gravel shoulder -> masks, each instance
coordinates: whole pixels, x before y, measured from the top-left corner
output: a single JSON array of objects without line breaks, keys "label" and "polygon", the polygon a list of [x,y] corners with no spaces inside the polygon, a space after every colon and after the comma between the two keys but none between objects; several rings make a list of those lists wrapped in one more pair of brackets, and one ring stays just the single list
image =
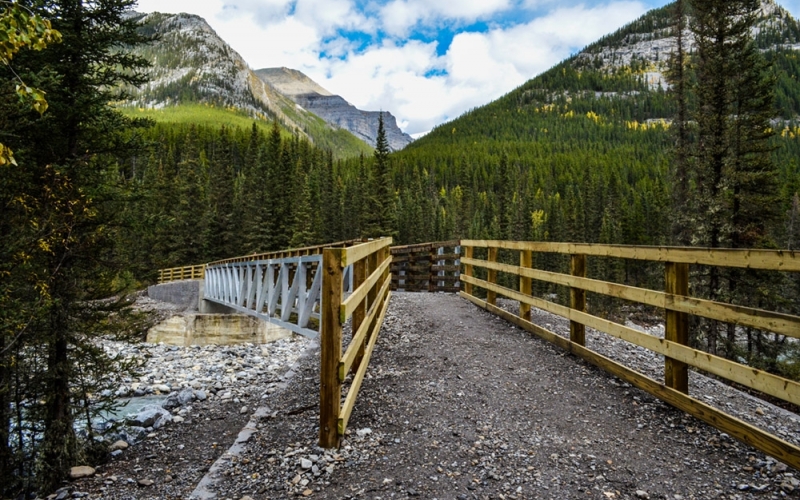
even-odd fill
[{"label": "gravel shoulder", "polygon": [[[209,391],[207,399],[173,411],[185,421],[166,425],[99,468],[97,476],[72,483],[73,490],[89,498],[127,499],[188,498],[206,475],[206,494],[232,500],[296,498],[555,499],[767,499],[799,496],[797,472],[565,352],[450,294],[394,294],[341,449],[318,449],[319,346],[301,339],[265,349],[257,346],[193,349],[136,346],[155,366],[140,383],[152,386],[171,375],[177,384]],[[799,437],[796,415],[693,372],[690,390],[731,413],[797,443]],[[589,329],[587,336],[590,347],[656,379],[662,376],[663,358]],[[570,328],[565,320],[534,309],[534,321],[566,337]],[[204,376],[184,379],[176,365],[202,366]],[[499,301],[500,306],[516,312],[516,302]],[[235,439],[249,420],[253,432]],[[154,484],[139,486],[141,478],[151,479]],[[659,325],[645,329],[658,336]]]}]

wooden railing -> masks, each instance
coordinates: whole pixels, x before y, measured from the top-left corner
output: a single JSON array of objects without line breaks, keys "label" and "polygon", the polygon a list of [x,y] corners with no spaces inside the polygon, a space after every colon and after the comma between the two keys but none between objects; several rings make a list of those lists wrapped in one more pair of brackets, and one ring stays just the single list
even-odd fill
[{"label": "wooden railing", "polygon": [[186,280],[202,280],[205,276],[205,265],[195,265],[193,266],[186,266],[159,270],[159,276],[158,283],[161,284],[175,281]]},{"label": "wooden railing", "polygon": [[[344,434],[381,327],[389,302],[391,281],[389,271],[391,260],[389,249],[392,239],[386,238],[346,248],[324,248],[323,256],[322,326],[320,336],[321,357],[320,380],[320,425],[319,446],[326,448],[337,447]],[[352,264],[353,290],[346,298],[344,292],[344,269]],[[351,340],[343,354],[343,327],[350,317]],[[344,404],[340,403],[342,391],[349,374],[353,374]]]},{"label": "wooden railing", "polygon": [[392,278],[391,290],[395,291],[418,292],[458,292],[460,288],[460,240],[418,244],[391,248],[392,260],[391,272]]},{"label": "wooden railing", "polygon": [[[769,331],[800,339],[800,317],[786,314],[706,300],[689,296],[689,266],[694,265],[800,272],[800,253],[782,251],[620,246],[525,242],[463,240],[463,297],[548,341],[565,349],[635,386],[795,468],[800,470],[800,448],[764,430],[736,418],[688,394],[688,366],[695,368],[800,406],[800,383],[692,348],[689,344],[689,314],[738,325]],[[665,339],[586,313],[586,291],[665,309]],[[664,263],[665,288],[664,292],[586,278],[587,256],[622,258]],[[585,338],[586,326],[665,356],[665,380],[663,384],[587,348]],[[530,322],[531,306],[570,320],[570,339],[563,337]],[[570,288],[570,307],[531,296],[532,279]],[[570,257],[570,275],[531,268],[533,252],[564,254]],[[498,295],[520,302],[520,311],[518,316],[499,308],[495,303]],[[497,284],[497,272],[519,277],[519,291]],[[519,252],[519,266],[497,262],[500,249]],[[486,260],[473,258],[476,248],[486,249]],[[486,291],[486,300],[474,296],[475,286]],[[486,280],[475,278],[476,268],[485,269]]]},{"label": "wooden railing", "polygon": [[358,244],[366,241],[359,239],[349,240],[326,244],[284,250],[264,253],[253,254],[215,261],[208,264],[210,266],[223,264],[247,262],[252,261],[281,259],[293,257],[298,257],[322,254],[324,249],[329,248],[342,248]]}]

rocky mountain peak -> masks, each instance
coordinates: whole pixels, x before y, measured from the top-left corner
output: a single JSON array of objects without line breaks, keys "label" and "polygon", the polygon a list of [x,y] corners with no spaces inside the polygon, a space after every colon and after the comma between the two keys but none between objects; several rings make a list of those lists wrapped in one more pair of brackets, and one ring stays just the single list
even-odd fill
[{"label": "rocky mountain peak", "polygon": [[[373,147],[376,143],[380,111],[364,111],[357,108],[340,96],[332,94],[300,71],[286,68],[266,68],[254,71],[256,75],[269,85],[288,97],[305,110],[315,114],[333,126],[347,130]],[[399,128],[395,117],[391,113],[383,111],[383,116],[386,135],[389,146],[393,151],[400,150],[414,140]]]}]

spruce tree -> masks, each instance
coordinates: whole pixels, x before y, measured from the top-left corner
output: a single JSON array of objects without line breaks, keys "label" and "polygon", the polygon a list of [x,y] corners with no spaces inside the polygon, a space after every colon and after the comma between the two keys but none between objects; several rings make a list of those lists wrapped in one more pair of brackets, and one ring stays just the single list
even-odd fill
[{"label": "spruce tree", "polygon": [[[45,120],[28,113],[8,131],[22,177],[11,179],[3,173],[4,193],[19,201],[10,220],[27,226],[7,227],[11,234],[2,234],[2,245],[21,243],[27,262],[36,269],[33,275],[25,275],[26,265],[12,270],[9,277],[0,272],[3,292],[11,300],[32,300],[36,310],[27,309],[24,327],[18,330],[4,320],[0,337],[15,339],[20,367],[31,368],[37,384],[27,398],[44,403],[25,417],[31,428],[40,429],[29,440],[37,467],[36,483],[45,495],[60,486],[70,466],[75,465],[94,444],[91,434],[85,443],[76,436],[74,423],[87,409],[75,393],[83,389],[100,394],[86,384],[86,367],[94,367],[95,377],[116,368],[103,352],[94,347],[93,340],[102,330],[105,318],[99,301],[117,292],[113,280],[122,263],[114,262],[112,241],[120,199],[116,187],[116,159],[130,156],[141,146],[129,132],[133,123],[107,104],[120,99],[118,89],[125,85],[142,85],[145,61],[119,49],[143,42],[129,13],[135,2],[123,0],[61,0],[49,2],[21,2],[52,22],[53,28],[62,33],[62,42],[40,52],[20,53],[14,68],[29,85],[45,90],[49,107]],[[13,488],[20,481],[30,480],[30,468],[2,472],[4,490]],[[17,97],[0,92],[3,109],[12,106]],[[94,399],[88,414],[99,407],[100,400]],[[6,68],[1,68],[4,83],[7,79]]]},{"label": "spruce tree", "polygon": [[396,214],[394,189],[389,157],[390,150],[386,136],[382,111],[379,115],[378,129],[370,178],[371,189],[367,196],[367,214],[366,237],[396,236]]}]

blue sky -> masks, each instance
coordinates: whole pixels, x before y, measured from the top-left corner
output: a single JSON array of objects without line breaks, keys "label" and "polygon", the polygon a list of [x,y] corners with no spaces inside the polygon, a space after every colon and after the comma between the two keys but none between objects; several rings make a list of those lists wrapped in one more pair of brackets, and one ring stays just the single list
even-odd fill
[{"label": "blue sky", "polygon": [[[361,109],[391,111],[405,131],[416,136],[473,108],[494,100],[602,36],[637,18],[650,9],[667,5],[666,0],[264,0],[139,0],[139,11],[188,12],[202,16],[254,69],[284,66],[302,71],[330,91],[340,95]],[[800,0],[778,1],[794,15],[800,14]]]}]

